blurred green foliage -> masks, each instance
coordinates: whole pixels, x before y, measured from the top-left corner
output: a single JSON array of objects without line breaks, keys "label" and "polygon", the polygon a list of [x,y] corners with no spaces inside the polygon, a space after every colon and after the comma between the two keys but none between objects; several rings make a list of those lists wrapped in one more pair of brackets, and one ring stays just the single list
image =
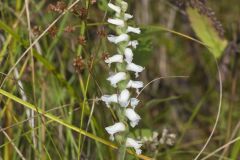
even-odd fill
[{"label": "blurred green foliage", "polygon": [[[107,145],[100,144],[98,137],[108,140],[108,136],[103,128],[114,122],[114,116],[104,104],[97,99],[103,94],[112,93],[106,78],[110,69],[104,62],[104,57],[116,53],[116,48],[106,40],[106,35],[113,32],[105,21],[112,13],[106,8],[108,1],[100,0],[88,6],[88,1],[82,0],[55,23],[23,58],[19,62],[19,59],[30,45],[29,34],[33,42],[74,1],[29,1],[31,33],[28,29],[26,11],[26,1],[13,0],[9,1],[0,1],[0,81],[1,89],[26,101],[41,110],[60,119],[70,126],[64,126],[54,122],[35,111],[34,118],[34,129],[31,123],[30,109],[0,94],[0,126],[10,138],[14,144],[10,143],[4,132],[0,131],[0,158],[5,160],[20,159],[17,149],[21,152],[26,159],[114,159],[117,152]],[[131,38],[139,40],[139,46],[134,52],[134,61],[146,67],[140,78],[147,85],[139,97],[141,101],[137,111],[141,115],[142,119],[139,127],[131,130],[131,136],[145,138],[143,149],[143,154],[156,159],[176,159],[181,160],[192,159],[196,156],[208,137],[215,121],[219,102],[219,84],[218,71],[222,77],[223,92],[222,107],[219,123],[212,139],[202,156],[206,156],[234,138],[239,137],[240,92],[239,75],[240,24],[239,20],[240,10],[238,0],[223,1],[225,0],[211,1],[200,0],[193,5],[190,1],[142,0],[130,0],[129,12],[135,16],[130,22],[132,26],[141,26],[142,34]],[[239,141],[217,153],[209,159],[239,159],[240,147]],[[169,145],[165,139],[160,143],[165,127],[168,135],[175,134],[174,145]],[[71,130],[72,126],[93,134],[93,137],[89,138]],[[209,7],[213,13],[209,18],[202,10],[209,11]],[[10,75],[6,74],[16,65],[16,69]],[[126,159],[137,159],[137,157],[128,155]],[[165,77],[164,79],[156,80],[149,84],[154,78]],[[167,76],[188,76],[180,78],[171,78]],[[80,38],[85,38],[85,42],[80,44]],[[216,59],[219,66],[219,71],[216,65]],[[153,138],[154,133],[157,133],[157,137]],[[201,4],[200,8],[195,4]]]}]

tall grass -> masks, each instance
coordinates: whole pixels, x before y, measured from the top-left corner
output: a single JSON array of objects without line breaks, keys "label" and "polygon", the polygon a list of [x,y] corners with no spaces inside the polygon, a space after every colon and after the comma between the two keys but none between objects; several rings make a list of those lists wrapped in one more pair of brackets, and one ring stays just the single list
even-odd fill
[{"label": "tall grass", "polygon": [[[115,52],[115,46],[108,42],[106,36],[113,33],[113,28],[107,22],[107,18],[112,16],[113,12],[106,5],[110,2],[106,0],[90,0],[49,1],[12,0],[0,2],[0,159],[8,160],[17,159],[115,159],[120,146],[115,142],[111,142],[104,128],[114,123],[116,119],[116,114],[114,110],[109,110],[99,98],[105,93],[114,92],[106,80],[110,71],[109,67],[105,64],[104,59]],[[136,97],[141,100],[137,109],[142,119],[137,127],[130,129],[130,136],[136,139],[141,139],[143,143],[141,156],[136,154],[133,149],[127,149],[125,159],[184,159],[238,159],[240,155],[239,128],[239,61],[239,9],[237,0],[232,0],[228,2],[221,0],[217,3],[193,0],[182,3],[176,1],[130,0],[128,12],[134,15],[134,19],[129,24],[138,24],[142,31],[142,35],[133,35],[133,38],[139,41],[139,46],[134,52],[135,62],[146,67],[139,79],[144,82],[145,86]]]}]

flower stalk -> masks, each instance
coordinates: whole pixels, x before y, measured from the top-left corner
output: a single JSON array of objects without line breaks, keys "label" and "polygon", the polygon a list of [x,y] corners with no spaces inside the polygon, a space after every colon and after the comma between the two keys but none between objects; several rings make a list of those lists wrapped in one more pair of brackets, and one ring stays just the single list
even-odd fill
[{"label": "flower stalk", "polygon": [[[111,43],[115,44],[117,49],[117,53],[105,60],[109,67],[113,68],[116,73],[110,75],[107,79],[110,83],[110,85],[116,89],[116,93],[112,93],[112,95],[102,95],[101,100],[105,102],[108,107],[113,107],[114,111],[117,113],[118,121],[111,126],[105,128],[110,135],[110,140],[116,140],[120,146],[117,159],[120,160],[124,160],[125,156],[126,148],[131,147],[135,149],[137,154],[141,154],[141,142],[128,137],[130,127],[134,128],[139,122],[141,118],[135,111],[135,109],[139,102],[140,101],[132,96],[136,93],[139,93],[139,89],[143,87],[143,82],[130,78],[133,77],[138,78],[140,72],[142,72],[145,68],[134,63],[134,55],[133,51],[138,45],[138,40],[131,40],[130,34],[140,34],[141,32],[139,28],[133,27],[128,25],[127,21],[134,17],[126,12],[128,8],[128,3],[122,0],[116,0],[115,4],[109,3],[108,6],[111,10],[115,12],[115,16],[108,19],[108,23],[113,26],[115,31],[116,35],[108,35],[107,39]],[[134,89],[134,91],[131,90]]]}]

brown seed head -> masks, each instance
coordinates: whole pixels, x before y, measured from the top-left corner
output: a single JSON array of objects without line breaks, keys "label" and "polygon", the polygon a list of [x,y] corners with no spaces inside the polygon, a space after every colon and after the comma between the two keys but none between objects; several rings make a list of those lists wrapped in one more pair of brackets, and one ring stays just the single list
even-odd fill
[{"label": "brown seed head", "polygon": [[48,31],[48,33],[49,33],[51,37],[55,37],[57,33],[57,27],[56,26],[52,26]]},{"label": "brown seed head", "polygon": [[104,28],[99,28],[97,32],[97,35],[102,38],[106,37],[107,35],[107,34]]},{"label": "brown seed head", "polygon": [[91,0],[91,3],[92,5],[96,3],[98,1],[96,0]]},{"label": "brown seed head", "polygon": [[50,11],[48,12],[53,11],[55,10],[55,5],[51,4],[50,3],[47,7],[47,11]]},{"label": "brown seed head", "polygon": [[109,59],[109,53],[105,52],[103,52],[102,55],[102,59],[103,61],[107,59],[108,57]]},{"label": "brown seed head", "polygon": [[63,30],[66,32],[70,33],[75,31],[75,27],[70,25],[69,26],[65,26],[67,27]]},{"label": "brown seed head", "polygon": [[78,6],[77,4],[76,7],[75,5],[71,11],[77,16],[81,18],[79,19],[85,20],[86,19],[88,14],[88,10],[86,8]]},{"label": "brown seed head", "polygon": [[65,12],[63,11],[67,8],[67,4],[66,6],[65,2],[59,1],[55,4],[49,4],[48,7],[48,11],[51,11],[59,13]]},{"label": "brown seed head", "polygon": [[80,45],[86,45],[86,40],[84,36],[79,36],[78,41]]},{"label": "brown seed head", "polygon": [[84,69],[84,61],[81,56],[76,57],[73,61],[73,66],[76,72],[79,73]]}]

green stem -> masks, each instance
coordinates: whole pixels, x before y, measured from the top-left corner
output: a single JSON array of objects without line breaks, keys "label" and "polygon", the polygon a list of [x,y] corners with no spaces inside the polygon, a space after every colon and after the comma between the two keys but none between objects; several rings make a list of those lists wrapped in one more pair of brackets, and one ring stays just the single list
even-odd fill
[{"label": "green stem", "polygon": [[[127,136],[129,132],[128,126],[126,122],[127,122],[127,120],[125,116],[125,108],[123,108],[119,105],[116,105],[115,107],[116,109],[118,118],[120,122],[125,123],[126,128],[125,131],[120,133],[115,137],[120,147],[119,147],[117,155],[117,160],[124,160],[126,155],[127,148],[126,146],[126,142]],[[126,69],[126,63],[120,63],[118,64],[117,64],[116,68],[118,72],[125,72],[127,73],[127,77],[125,80],[118,83],[118,91],[120,92],[127,88],[127,84],[130,79],[130,76]],[[118,44],[117,49],[118,53],[124,55],[124,52],[128,44],[128,42],[120,42],[122,43]],[[118,35],[122,35],[120,34],[126,33],[127,25],[127,23],[125,23],[125,26],[121,28],[116,28],[115,30],[117,34]],[[120,19],[124,20],[125,13],[127,8],[127,6],[126,5],[123,9],[122,7],[122,11],[120,14]],[[116,0],[116,4],[119,6],[123,5],[122,4],[122,0]]]},{"label": "green stem", "polygon": [[[117,156],[117,160],[124,160],[125,158],[127,148],[126,145],[126,139],[129,131],[128,126],[129,125],[125,124],[126,128],[125,131],[116,136],[116,139],[120,147],[119,147]],[[119,120],[119,121],[124,122],[126,122],[127,121],[125,115],[124,116],[125,110],[126,109],[119,106],[117,106],[118,108],[117,113]]]},{"label": "green stem", "polygon": [[118,151],[118,155],[117,160],[124,160],[125,159],[126,151],[126,145],[121,145]]}]

